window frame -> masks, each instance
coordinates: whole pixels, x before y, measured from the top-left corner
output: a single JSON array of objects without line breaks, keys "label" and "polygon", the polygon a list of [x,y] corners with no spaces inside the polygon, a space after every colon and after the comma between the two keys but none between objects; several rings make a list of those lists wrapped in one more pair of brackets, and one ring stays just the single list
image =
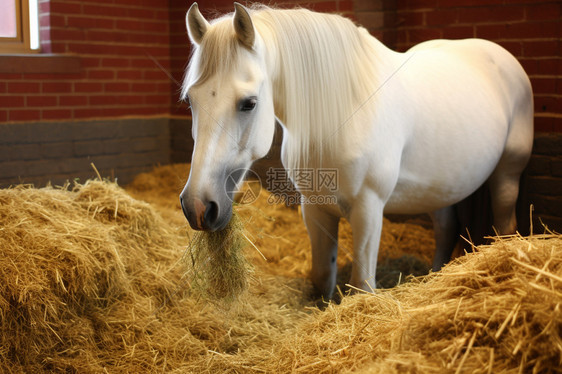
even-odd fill
[{"label": "window frame", "polygon": [[15,9],[16,15],[16,27],[17,35],[14,37],[0,37],[0,54],[7,54],[14,53],[19,54],[36,53],[40,52],[40,48],[36,49],[31,49],[30,11],[29,8],[29,0],[14,0],[16,5]]}]

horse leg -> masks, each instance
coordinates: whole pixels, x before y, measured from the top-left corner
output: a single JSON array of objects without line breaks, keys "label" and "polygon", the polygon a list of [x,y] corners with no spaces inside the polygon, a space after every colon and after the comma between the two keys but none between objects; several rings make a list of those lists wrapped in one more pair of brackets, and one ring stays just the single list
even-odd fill
[{"label": "horse leg", "polygon": [[445,264],[449,262],[453,251],[460,235],[460,225],[456,215],[455,206],[453,205],[436,211],[430,214],[433,223],[436,248],[432,269],[434,272],[440,270]]},{"label": "horse leg", "polygon": [[505,235],[514,234],[517,228],[516,215],[516,204],[519,191],[520,172],[505,172],[502,168],[498,168],[490,178],[489,182],[491,195],[494,226],[499,235]]},{"label": "horse leg", "polygon": [[363,290],[370,291],[376,288],[376,282],[375,278],[379,247],[382,229],[384,203],[377,197],[373,196],[372,198],[358,199],[361,202],[354,205],[350,213],[350,222],[353,233],[353,238],[354,254],[350,284],[355,287]]},{"label": "horse leg", "polygon": [[339,217],[331,215],[323,211],[317,206],[309,204],[302,204],[302,212],[304,221],[308,231],[312,249],[312,268],[311,275],[313,284],[322,297],[327,300],[331,298],[336,285],[337,267],[338,233],[338,229]]},{"label": "horse leg", "polygon": [[530,157],[532,149],[533,136],[532,132],[532,108],[528,110],[531,114],[526,115],[522,115],[515,118],[512,125],[512,130],[508,137],[503,155],[491,176],[489,180],[494,226],[500,235],[505,235],[514,234],[517,228],[516,213],[516,205],[519,192],[520,181],[521,175]]}]

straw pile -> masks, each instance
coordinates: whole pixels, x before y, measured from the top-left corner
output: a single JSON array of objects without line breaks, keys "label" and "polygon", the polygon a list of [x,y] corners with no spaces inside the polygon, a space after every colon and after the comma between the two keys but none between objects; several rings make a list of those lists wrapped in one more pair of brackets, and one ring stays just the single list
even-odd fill
[{"label": "straw pile", "polygon": [[[331,304],[321,312],[307,296],[312,287],[306,278],[310,267],[310,252],[306,232],[295,209],[265,203],[263,198],[254,204],[236,208],[249,239],[262,251],[267,261],[249,244],[244,253],[254,268],[246,289],[228,309],[208,301],[193,289],[187,248],[194,233],[187,229],[176,199],[188,166],[162,167],[131,185],[127,192],[113,183],[93,181],[67,188],[36,189],[24,186],[0,191],[0,371],[9,372],[250,372],[472,373],[561,372],[562,363],[562,239],[561,235],[497,238],[495,242],[446,266],[443,271],[372,294],[359,294],[344,297],[339,305]],[[380,259],[382,265],[408,253],[427,266],[432,250],[431,232],[419,226],[385,222]],[[352,257],[350,229],[346,223],[341,223],[339,265],[344,270]],[[170,183],[178,184],[178,191],[170,187]],[[142,195],[149,203],[137,200]]]}]

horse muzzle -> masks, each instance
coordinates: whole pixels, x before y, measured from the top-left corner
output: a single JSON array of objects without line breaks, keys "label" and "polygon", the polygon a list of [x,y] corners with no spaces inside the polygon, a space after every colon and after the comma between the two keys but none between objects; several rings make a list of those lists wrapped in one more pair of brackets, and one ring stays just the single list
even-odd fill
[{"label": "horse muzzle", "polygon": [[230,204],[222,207],[217,201],[203,201],[197,198],[187,199],[180,195],[180,201],[182,208],[182,210],[192,229],[206,231],[218,231],[223,229],[228,223],[232,215],[232,208]]}]

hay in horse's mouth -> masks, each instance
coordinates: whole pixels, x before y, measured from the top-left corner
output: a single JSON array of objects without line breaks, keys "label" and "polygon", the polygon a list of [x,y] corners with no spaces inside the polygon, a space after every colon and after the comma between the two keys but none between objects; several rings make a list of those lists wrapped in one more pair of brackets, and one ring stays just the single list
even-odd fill
[{"label": "hay in horse's mouth", "polygon": [[251,272],[252,268],[243,253],[245,247],[247,243],[243,232],[244,228],[242,222],[234,210],[232,217],[228,225],[222,230],[213,232],[203,231],[196,234],[189,249],[189,260],[190,271],[188,275],[192,289],[204,296],[217,300],[232,301],[242,294],[248,287],[248,277]]}]

